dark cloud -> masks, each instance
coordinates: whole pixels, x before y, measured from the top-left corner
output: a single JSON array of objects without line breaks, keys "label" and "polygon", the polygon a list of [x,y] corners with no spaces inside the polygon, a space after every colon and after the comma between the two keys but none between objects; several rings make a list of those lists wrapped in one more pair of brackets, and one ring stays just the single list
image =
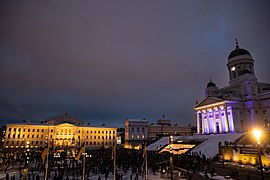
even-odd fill
[{"label": "dark cloud", "polygon": [[215,1],[84,1],[77,2],[69,1],[48,1],[44,2],[30,1],[2,1],[0,5],[0,55],[1,105],[0,118],[2,123],[14,122],[26,118],[32,121],[40,121],[56,114],[68,112],[84,120],[97,124],[105,123],[109,125],[122,126],[123,118],[146,118],[153,121],[165,114],[179,124],[195,123],[195,115],[193,110],[196,100],[202,100],[204,96],[204,89],[211,75],[214,82],[220,87],[226,86],[228,82],[228,75],[226,66],[227,56],[234,47],[234,38],[238,38],[241,47],[248,49],[251,53],[255,60],[256,75],[259,81],[270,82],[269,60],[270,24],[269,18],[270,6],[268,1],[257,2],[244,0],[235,2]]}]

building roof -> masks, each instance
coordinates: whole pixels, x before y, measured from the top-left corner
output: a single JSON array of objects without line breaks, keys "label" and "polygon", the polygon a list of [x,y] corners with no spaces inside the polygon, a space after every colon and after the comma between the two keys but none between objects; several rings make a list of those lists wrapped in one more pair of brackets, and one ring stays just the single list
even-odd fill
[{"label": "building roof", "polygon": [[48,118],[47,120],[46,118],[46,122],[49,124],[52,124],[57,125],[55,124],[70,123],[68,124],[79,125],[77,124],[82,125],[83,123],[83,121],[78,119],[70,114],[66,113],[58,115]]},{"label": "building roof", "polygon": [[239,46],[237,46],[236,49],[235,49],[229,54],[228,59],[230,59],[237,56],[242,55],[247,55],[251,56],[252,55],[248,52],[250,51],[245,50],[247,49],[239,48]]}]

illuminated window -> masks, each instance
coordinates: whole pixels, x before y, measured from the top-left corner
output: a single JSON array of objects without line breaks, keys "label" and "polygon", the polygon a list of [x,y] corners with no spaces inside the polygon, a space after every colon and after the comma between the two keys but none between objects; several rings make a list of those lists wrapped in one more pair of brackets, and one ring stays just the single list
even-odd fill
[{"label": "illuminated window", "polygon": [[142,138],[144,138],[144,135],[142,135]]},{"label": "illuminated window", "polygon": [[140,137],[138,134],[137,136],[138,140]]},{"label": "illuminated window", "polygon": [[133,138],[134,138],[134,135],[130,136]]}]

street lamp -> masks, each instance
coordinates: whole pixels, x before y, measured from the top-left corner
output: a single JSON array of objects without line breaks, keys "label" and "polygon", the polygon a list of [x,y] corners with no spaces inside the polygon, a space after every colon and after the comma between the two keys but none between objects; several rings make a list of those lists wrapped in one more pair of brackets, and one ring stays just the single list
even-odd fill
[{"label": "street lamp", "polygon": [[258,153],[259,161],[261,172],[262,180],[264,180],[263,168],[262,164],[261,155],[260,140],[260,138],[262,134],[262,133],[259,129],[255,129],[254,131],[253,129],[253,134],[257,141],[258,149]]},{"label": "street lamp", "polygon": [[85,158],[90,156],[86,153],[82,153],[83,157],[83,167],[82,180],[86,179],[85,178],[85,162],[86,164]]},{"label": "street lamp", "polygon": [[171,180],[173,180],[173,150],[172,146],[173,142],[173,137],[172,134],[169,138],[170,148],[170,162],[169,160],[170,164],[171,178]]}]

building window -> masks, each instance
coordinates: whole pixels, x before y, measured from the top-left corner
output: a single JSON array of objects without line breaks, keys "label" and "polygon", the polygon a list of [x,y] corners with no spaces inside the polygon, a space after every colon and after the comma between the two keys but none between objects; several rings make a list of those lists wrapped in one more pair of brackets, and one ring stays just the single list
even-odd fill
[{"label": "building window", "polygon": [[140,131],[138,126],[137,128],[137,132],[139,132]]},{"label": "building window", "polygon": [[134,127],[132,127],[132,132],[134,132]]},{"label": "building window", "polygon": [[265,127],[268,128],[270,127],[269,121],[266,119],[264,121],[265,123]]},{"label": "building window", "polygon": [[145,130],[144,132],[144,127],[142,127],[142,131],[144,134]]},{"label": "building window", "polygon": [[35,137],[38,138],[38,135]]},{"label": "building window", "polygon": [[53,131],[53,129],[51,129],[51,134]]},{"label": "building window", "polygon": [[32,135],[32,138],[34,138],[34,135]]},{"label": "building window", "polygon": [[143,140],[145,137],[143,134],[142,136]]},{"label": "building window", "polygon": [[131,138],[134,138],[134,135],[132,135]]},{"label": "building window", "polygon": [[32,132],[35,132],[35,129],[33,129]]},{"label": "building window", "polygon": [[30,129],[28,129],[28,132],[30,132]]},{"label": "building window", "polygon": [[44,132],[44,129],[42,129],[42,132]]},{"label": "building window", "polygon": [[137,135],[137,139],[141,138],[139,137],[141,136]]}]

